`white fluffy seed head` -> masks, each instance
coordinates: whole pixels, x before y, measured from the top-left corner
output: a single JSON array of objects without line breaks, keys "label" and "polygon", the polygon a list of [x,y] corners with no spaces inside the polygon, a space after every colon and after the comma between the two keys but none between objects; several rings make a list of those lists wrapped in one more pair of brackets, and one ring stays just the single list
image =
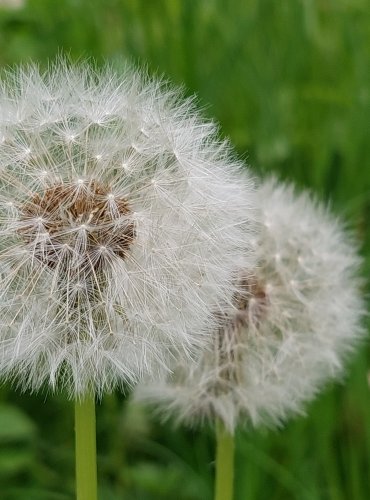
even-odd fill
[{"label": "white fluffy seed head", "polygon": [[164,83],[150,80],[134,70],[119,74],[109,68],[95,72],[86,63],[75,67],[59,61],[42,74],[35,65],[18,69],[7,74],[0,88],[0,340],[0,375],[16,381],[22,389],[38,390],[45,383],[50,389],[64,388],[72,398],[93,389],[98,395],[170,367],[177,356],[192,356],[203,343],[214,324],[209,312],[234,294],[230,271],[250,255],[249,264],[253,266],[252,243],[254,237],[255,201],[252,182],[248,174],[232,156],[226,143],[219,142],[215,125],[200,120],[190,100],[184,100]]},{"label": "white fluffy seed head", "polygon": [[252,425],[277,425],[289,416],[302,412],[305,403],[314,397],[323,384],[341,373],[344,361],[363,333],[361,322],[364,306],[360,293],[358,273],[360,263],[355,246],[340,224],[318,203],[305,193],[296,195],[292,186],[278,183],[273,177],[262,183],[259,194],[263,225],[256,241],[257,266],[253,275],[245,271],[239,272],[238,291],[234,296],[234,311],[219,312],[219,327],[214,331],[212,347],[204,352],[197,364],[188,365],[180,364],[173,377],[159,384],[138,387],[136,394],[137,398],[154,404],[165,417],[175,416],[178,422],[198,424],[204,420],[221,419],[232,433],[238,423],[247,422]]}]

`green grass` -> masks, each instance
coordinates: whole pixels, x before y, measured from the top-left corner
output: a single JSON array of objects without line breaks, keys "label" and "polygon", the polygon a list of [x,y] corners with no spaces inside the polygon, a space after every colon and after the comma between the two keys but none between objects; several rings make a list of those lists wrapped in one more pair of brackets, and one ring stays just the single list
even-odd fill
[{"label": "green grass", "polygon": [[[93,56],[100,62],[107,58],[119,65],[127,60],[146,65],[151,73],[163,74],[175,83],[185,84],[188,94],[196,93],[207,116],[215,117],[221,123],[221,133],[230,137],[239,153],[258,172],[278,172],[280,176],[312,189],[351,224],[363,245],[365,277],[370,275],[370,136],[370,8],[368,0],[227,0],[120,0],[64,1],[30,0],[22,10],[0,10],[0,62],[2,66],[34,59],[44,63],[59,52],[68,52],[73,60],[83,56]],[[307,410],[308,416],[295,419],[276,432],[239,431],[237,437],[236,500],[364,500],[368,498],[370,481],[370,389],[367,381],[370,349],[365,345],[351,364],[344,385],[331,385]],[[102,500],[150,500],[154,499],[207,500],[212,498],[214,439],[210,429],[191,431],[164,426],[119,394],[106,397],[98,410],[98,458]],[[21,395],[8,386],[0,391],[0,498],[6,500],[65,500],[73,498],[74,480],[73,408],[62,396],[53,397]]]}]

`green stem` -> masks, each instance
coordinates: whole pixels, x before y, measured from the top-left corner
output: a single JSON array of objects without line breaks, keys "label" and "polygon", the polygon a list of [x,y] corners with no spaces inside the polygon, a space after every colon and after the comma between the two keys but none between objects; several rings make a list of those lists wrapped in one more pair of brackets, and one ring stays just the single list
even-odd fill
[{"label": "green stem", "polygon": [[234,469],[234,437],[225,428],[224,424],[219,420],[216,421],[216,437],[217,441],[216,460],[215,498],[215,500],[233,500]]},{"label": "green stem", "polygon": [[96,454],[96,436],[95,413],[95,401],[94,396],[90,395],[79,401],[75,401],[75,439],[76,461],[76,496],[77,500],[97,500],[97,477]]}]

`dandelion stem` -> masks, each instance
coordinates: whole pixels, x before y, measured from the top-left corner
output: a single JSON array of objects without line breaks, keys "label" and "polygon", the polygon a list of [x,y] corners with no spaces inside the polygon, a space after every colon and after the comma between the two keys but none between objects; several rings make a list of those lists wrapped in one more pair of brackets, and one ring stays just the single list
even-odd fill
[{"label": "dandelion stem", "polygon": [[224,424],[219,420],[216,421],[216,437],[217,441],[216,460],[215,498],[215,500],[233,500],[234,467],[234,437],[225,428]]},{"label": "dandelion stem", "polygon": [[96,454],[96,436],[95,413],[95,399],[93,395],[87,395],[81,400],[75,402],[75,439],[76,461],[76,496],[77,500],[97,500],[97,477]]}]

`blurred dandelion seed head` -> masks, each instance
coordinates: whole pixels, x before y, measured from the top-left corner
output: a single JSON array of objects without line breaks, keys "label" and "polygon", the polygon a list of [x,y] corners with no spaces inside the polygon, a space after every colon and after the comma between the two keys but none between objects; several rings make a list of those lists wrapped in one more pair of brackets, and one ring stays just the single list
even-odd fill
[{"label": "blurred dandelion seed head", "polygon": [[197,363],[191,365],[179,364],[173,376],[166,379],[159,385],[139,386],[136,393],[137,399],[150,402],[167,418],[173,416],[179,422],[198,424],[205,420],[221,419],[231,433],[239,423],[246,422],[254,426],[265,425],[277,425],[293,414],[302,413],[305,405],[327,381],[341,374],[344,362],[364,332],[361,322],[364,312],[364,304],[361,297],[358,273],[360,262],[355,245],[335,218],[320,204],[312,200],[307,193],[297,194],[292,186],[279,183],[274,177],[263,181],[259,189],[259,199],[262,223],[260,233],[255,242],[257,265],[252,274],[250,270],[240,270],[231,306],[223,306],[217,314],[218,325],[213,334],[213,345],[204,351]]}]

